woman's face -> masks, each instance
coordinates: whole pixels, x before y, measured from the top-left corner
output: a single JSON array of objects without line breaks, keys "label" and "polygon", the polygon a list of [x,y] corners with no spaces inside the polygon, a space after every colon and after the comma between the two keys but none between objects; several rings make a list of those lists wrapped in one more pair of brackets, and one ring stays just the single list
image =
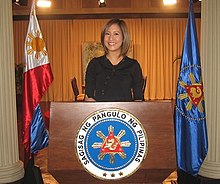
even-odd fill
[{"label": "woman's face", "polygon": [[117,24],[114,24],[110,26],[109,29],[106,30],[104,38],[104,43],[107,48],[109,52],[113,52],[117,51],[121,52],[121,49],[123,38],[122,32],[120,28]]}]

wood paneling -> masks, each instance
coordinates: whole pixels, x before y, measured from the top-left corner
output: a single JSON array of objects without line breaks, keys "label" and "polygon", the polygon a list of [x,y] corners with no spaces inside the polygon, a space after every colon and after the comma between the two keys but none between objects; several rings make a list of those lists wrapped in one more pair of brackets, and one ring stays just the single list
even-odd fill
[{"label": "wood paneling", "polygon": [[[177,0],[177,4],[172,6],[163,6],[163,0],[110,0],[106,0],[107,7],[98,8],[98,0],[52,0],[52,7],[46,9],[41,8],[37,8],[37,15],[75,15],[79,14],[83,15],[96,14],[126,14],[131,17],[135,14],[140,14],[159,13],[157,14],[166,13],[188,13],[188,9],[189,1],[187,0]],[[29,15],[31,6],[32,0],[28,0],[28,6],[21,6],[13,5],[13,15]],[[201,10],[201,2],[196,2],[198,3],[194,3],[194,11],[199,14]]]},{"label": "wood paneling", "polygon": [[[106,6],[107,4],[106,8],[132,8],[131,1],[131,0],[106,0]],[[82,0],[82,8],[99,8],[98,0]]]},{"label": "wood paneling", "polygon": [[76,0],[68,1],[66,0],[65,3],[65,8],[68,9],[77,9],[81,7],[81,0]]},{"label": "wood paneling", "polygon": [[[189,6],[189,0],[177,0],[177,3],[174,5],[166,6],[163,4],[163,0],[149,0],[149,6],[151,10],[156,12],[158,10],[164,12],[177,12],[179,13],[188,12]],[[194,3],[194,8],[195,12],[200,12],[201,4],[201,2],[196,2],[198,3]]]}]

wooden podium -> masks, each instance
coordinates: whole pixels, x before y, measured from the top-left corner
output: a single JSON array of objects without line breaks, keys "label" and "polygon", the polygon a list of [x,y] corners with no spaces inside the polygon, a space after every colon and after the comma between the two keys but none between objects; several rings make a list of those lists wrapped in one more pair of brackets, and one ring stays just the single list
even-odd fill
[{"label": "wooden podium", "polygon": [[[96,184],[103,183],[114,184],[126,183],[139,184],[148,183],[152,184],[161,183],[169,174],[175,170],[176,166],[174,136],[173,113],[172,102],[163,102],[151,101],[149,102],[75,102],[67,103],[53,102],[51,103],[50,118],[49,143],[48,170],[60,184]],[[139,119],[146,131],[148,140],[148,152],[146,157],[138,171],[129,177],[115,181],[108,181],[97,179],[84,170],[75,153],[75,137],[83,121],[88,116],[92,113],[103,108],[118,108],[129,112]]]}]

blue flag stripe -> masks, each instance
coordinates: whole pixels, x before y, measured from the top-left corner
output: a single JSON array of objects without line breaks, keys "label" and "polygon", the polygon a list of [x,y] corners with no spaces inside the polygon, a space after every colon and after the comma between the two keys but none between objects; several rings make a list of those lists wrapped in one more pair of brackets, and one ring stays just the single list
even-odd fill
[{"label": "blue flag stripe", "polygon": [[31,124],[31,153],[33,153],[35,154],[40,150],[48,146],[48,141],[49,137],[46,129],[45,126],[41,111],[39,104],[38,104],[34,112],[33,118]]}]

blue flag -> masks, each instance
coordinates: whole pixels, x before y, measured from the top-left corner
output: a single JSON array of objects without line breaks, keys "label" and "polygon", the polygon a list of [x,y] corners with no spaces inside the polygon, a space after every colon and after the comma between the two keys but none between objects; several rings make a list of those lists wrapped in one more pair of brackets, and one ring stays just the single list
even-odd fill
[{"label": "blue flag", "polygon": [[182,170],[192,175],[197,175],[202,164],[207,154],[208,149],[208,145],[206,123],[206,118],[202,78],[201,72],[200,57],[198,43],[195,20],[194,15],[193,8],[193,4],[192,0],[190,0],[188,20],[186,30],[185,37],[182,54],[182,57],[176,95],[176,103],[174,115],[175,133],[176,145],[176,149],[177,167]]}]

